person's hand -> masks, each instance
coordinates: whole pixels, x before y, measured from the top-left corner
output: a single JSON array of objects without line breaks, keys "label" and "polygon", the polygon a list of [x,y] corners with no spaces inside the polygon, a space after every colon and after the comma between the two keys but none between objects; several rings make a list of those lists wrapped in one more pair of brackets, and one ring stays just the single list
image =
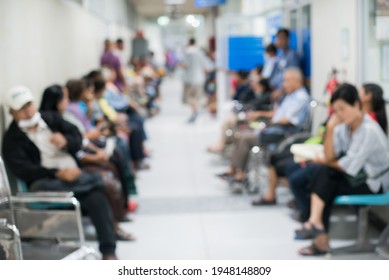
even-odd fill
[{"label": "person's hand", "polygon": [[271,94],[271,98],[276,102],[280,101],[279,100],[283,95],[283,90],[281,89],[275,89],[277,90],[273,90],[273,92]]},{"label": "person's hand", "polygon": [[259,117],[259,113],[254,111],[250,111],[252,112],[247,112],[246,115],[247,120],[250,122],[254,121]]},{"label": "person's hand", "polygon": [[91,130],[86,133],[86,137],[90,140],[94,140],[100,137],[101,135],[100,130],[95,128]]},{"label": "person's hand", "polygon": [[96,152],[95,156],[96,160],[97,161],[101,163],[106,162],[109,160],[109,156],[108,155],[104,150],[100,149]]},{"label": "person's hand", "polygon": [[73,167],[75,168],[68,168],[62,169],[56,172],[55,174],[56,178],[57,178],[66,182],[71,182],[69,183],[76,181],[81,175],[81,170],[77,167]]},{"label": "person's hand", "polygon": [[64,136],[64,135],[58,132],[54,133],[53,133],[50,139],[50,143],[51,143],[57,147],[57,148],[62,149],[67,146],[67,140]]},{"label": "person's hand", "polygon": [[337,125],[341,123],[342,123],[342,122],[338,116],[334,113],[335,114],[332,114],[328,121],[326,126],[327,128],[328,129],[332,129]]},{"label": "person's hand", "polygon": [[327,162],[324,156],[320,155],[322,156],[317,155],[312,161],[313,163],[320,164],[326,164]]}]

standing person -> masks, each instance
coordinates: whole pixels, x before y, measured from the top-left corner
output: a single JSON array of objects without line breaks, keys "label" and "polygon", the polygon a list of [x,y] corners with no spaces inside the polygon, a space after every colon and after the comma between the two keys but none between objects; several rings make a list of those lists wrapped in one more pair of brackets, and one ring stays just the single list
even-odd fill
[{"label": "standing person", "polygon": [[125,69],[127,65],[128,61],[127,54],[126,56],[124,42],[122,38],[118,38],[116,41],[116,47],[114,51],[114,54],[119,58],[121,65],[122,68]]},{"label": "standing person", "polygon": [[191,38],[187,47],[183,63],[183,67],[185,68],[184,87],[184,94],[183,99],[184,103],[189,104],[192,110],[192,114],[187,123],[194,123],[198,115],[199,103],[204,94],[203,91],[203,86],[205,82],[206,68],[206,60],[204,54],[201,49],[197,48],[195,39]]},{"label": "standing person", "polygon": [[278,30],[276,37],[275,45],[278,51],[277,59],[277,63],[275,64],[273,74],[269,78],[270,84],[274,90],[273,93],[273,98],[276,100],[280,99],[284,93],[282,87],[283,81],[283,77],[285,69],[292,67],[296,67],[301,69],[300,60],[296,52],[289,47],[290,39],[290,33],[288,29],[283,28]]},{"label": "standing person", "polygon": [[125,90],[126,86],[126,82],[123,71],[121,62],[118,56],[114,53],[115,47],[115,46],[111,41],[107,39],[104,43],[104,51],[100,59],[100,65],[103,67],[108,67],[114,69],[114,70],[116,74],[116,78],[114,82],[117,88],[122,92]]}]

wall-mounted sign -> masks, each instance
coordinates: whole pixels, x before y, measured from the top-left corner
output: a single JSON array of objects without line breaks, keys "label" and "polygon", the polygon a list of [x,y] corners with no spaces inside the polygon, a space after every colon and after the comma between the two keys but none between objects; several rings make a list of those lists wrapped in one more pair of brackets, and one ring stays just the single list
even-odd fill
[{"label": "wall-mounted sign", "polygon": [[224,4],[226,3],[226,0],[195,0],[195,7],[198,8],[203,8],[212,7]]}]

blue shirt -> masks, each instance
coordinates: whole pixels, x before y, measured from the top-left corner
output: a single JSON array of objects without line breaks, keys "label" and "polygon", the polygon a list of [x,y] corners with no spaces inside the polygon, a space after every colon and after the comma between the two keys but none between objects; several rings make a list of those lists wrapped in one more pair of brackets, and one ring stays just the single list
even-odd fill
[{"label": "blue shirt", "polygon": [[272,75],[269,79],[270,79],[270,85],[275,89],[279,89],[282,87],[283,81],[283,75],[286,68],[291,67],[296,67],[301,68],[300,66],[300,62],[299,58],[297,54],[294,50],[290,49],[286,49],[288,50],[283,50],[279,52],[278,57],[278,61],[276,62],[274,71]]},{"label": "blue shirt", "polygon": [[113,90],[106,89],[104,94],[104,98],[108,101],[109,105],[115,109],[117,111],[121,111],[126,110],[129,106],[129,100],[123,95],[121,93],[112,91]]},{"label": "blue shirt", "polygon": [[279,107],[276,111],[272,119],[272,123],[276,123],[283,119],[288,119],[289,123],[297,127],[303,127],[308,114],[309,108],[309,104],[310,98],[305,88],[301,87],[293,92],[286,95]]}]

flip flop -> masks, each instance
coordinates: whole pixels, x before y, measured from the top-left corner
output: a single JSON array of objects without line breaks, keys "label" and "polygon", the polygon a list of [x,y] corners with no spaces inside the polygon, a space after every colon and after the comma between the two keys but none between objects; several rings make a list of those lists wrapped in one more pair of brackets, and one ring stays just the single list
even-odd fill
[{"label": "flip flop", "polygon": [[119,241],[135,241],[136,239],[132,234],[128,233],[123,230],[119,228],[118,230],[117,228],[115,235],[116,233],[116,240]]},{"label": "flip flop", "polygon": [[310,246],[302,248],[298,251],[299,254],[303,256],[321,256],[326,254],[329,252],[326,250],[322,250],[319,248],[318,248],[316,244],[312,243]]},{"label": "flip flop", "polygon": [[325,230],[316,228],[314,225],[311,225],[311,228],[304,228],[304,227],[301,229],[295,230],[295,239],[300,240],[312,239],[316,237],[317,235],[325,233]]}]

